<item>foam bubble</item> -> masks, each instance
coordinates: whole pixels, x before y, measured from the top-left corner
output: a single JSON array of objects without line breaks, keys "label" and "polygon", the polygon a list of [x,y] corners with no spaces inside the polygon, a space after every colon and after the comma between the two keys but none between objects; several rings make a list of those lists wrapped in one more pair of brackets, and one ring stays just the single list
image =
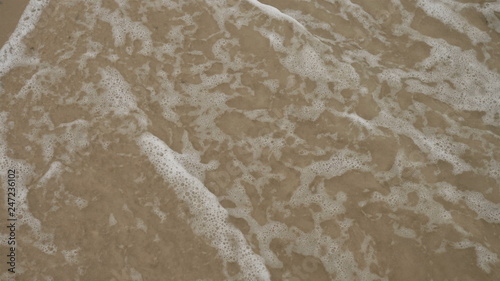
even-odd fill
[{"label": "foam bubble", "polygon": [[66,262],[70,264],[74,264],[78,263],[78,254],[80,250],[80,248],[76,248],[72,250],[62,250],[61,252],[63,255]]}]

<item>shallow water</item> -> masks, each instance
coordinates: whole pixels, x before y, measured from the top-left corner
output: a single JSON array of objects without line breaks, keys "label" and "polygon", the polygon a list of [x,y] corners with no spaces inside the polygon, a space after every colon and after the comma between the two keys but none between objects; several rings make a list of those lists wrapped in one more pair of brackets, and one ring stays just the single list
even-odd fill
[{"label": "shallow water", "polygon": [[[0,218],[7,223],[9,170],[16,170],[16,261],[14,274],[7,270],[12,267],[2,260],[2,280],[326,280],[500,280],[500,3],[491,1],[409,0],[375,1],[362,0],[276,1],[63,1],[31,0],[12,37],[0,51],[0,172],[5,192],[1,195]],[[1,252],[9,254],[9,233],[3,228]]]}]

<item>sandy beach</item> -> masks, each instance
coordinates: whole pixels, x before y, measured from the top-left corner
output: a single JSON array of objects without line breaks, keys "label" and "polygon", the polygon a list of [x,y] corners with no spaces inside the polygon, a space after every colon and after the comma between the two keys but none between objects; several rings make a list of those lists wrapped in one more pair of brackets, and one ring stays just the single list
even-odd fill
[{"label": "sandy beach", "polygon": [[[379,280],[500,280],[500,4],[492,1],[408,0],[380,1],[107,1],[25,1],[3,0],[0,5],[0,46],[5,44],[0,53],[0,176],[4,192],[0,192],[0,218],[6,225],[0,233],[1,280],[105,280],[109,281],[194,280],[374,281]],[[6,42],[25,12],[12,40]]]}]

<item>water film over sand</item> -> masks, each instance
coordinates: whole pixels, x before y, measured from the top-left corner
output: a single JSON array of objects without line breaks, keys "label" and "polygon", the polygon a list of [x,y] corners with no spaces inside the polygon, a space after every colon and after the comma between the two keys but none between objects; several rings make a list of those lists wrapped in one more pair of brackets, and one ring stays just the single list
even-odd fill
[{"label": "water film over sand", "polygon": [[493,1],[411,0],[300,0],[77,1],[31,0],[11,37],[0,50],[0,200],[1,239],[0,280],[150,281],[155,280],[217,281],[221,280],[348,281],[423,281],[500,280],[500,3]]}]

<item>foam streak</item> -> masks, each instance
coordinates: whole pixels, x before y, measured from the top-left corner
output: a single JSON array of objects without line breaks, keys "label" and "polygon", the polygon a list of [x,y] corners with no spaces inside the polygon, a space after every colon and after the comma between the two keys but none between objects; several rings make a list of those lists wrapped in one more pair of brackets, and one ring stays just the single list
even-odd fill
[{"label": "foam streak", "polygon": [[226,222],[228,215],[227,211],[220,205],[216,197],[206,189],[202,182],[188,172],[175,159],[173,151],[160,139],[150,133],[144,133],[139,137],[137,141],[142,150],[165,180],[174,190],[177,196],[187,204],[191,213],[194,217],[191,226],[196,234],[203,236],[212,241],[212,245],[218,249],[220,255],[224,260],[229,261],[235,260],[239,265],[243,272],[246,280],[270,280],[269,274],[263,262],[262,258],[252,252],[241,232],[237,229],[227,224]]}]

